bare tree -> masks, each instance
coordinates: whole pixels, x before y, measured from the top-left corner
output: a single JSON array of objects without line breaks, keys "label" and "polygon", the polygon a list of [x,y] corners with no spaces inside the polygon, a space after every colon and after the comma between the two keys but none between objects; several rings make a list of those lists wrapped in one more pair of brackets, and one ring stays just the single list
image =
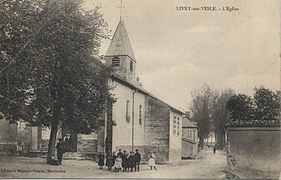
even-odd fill
[{"label": "bare tree", "polygon": [[215,91],[213,92],[212,109],[211,115],[212,117],[211,123],[212,125],[212,131],[214,132],[216,141],[216,147],[219,149],[223,149],[223,148],[225,145],[225,138],[226,128],[226,124],[230,122],[230,115],[226,108],[227,100],[228,102],[229,98],[233,95],[233,90],[229,89],[227,90],[222,91],[224,92]]},{"label": "bare tree", "polygon": [[199,130],[198,137],[199,135],[199,144],[202,148],[203,146],[204,138],[208,138],[211,129],[211,116],[212,96],[212,92],[209,86],[205,84],[198,90],[194,90],[192,93],[192,98],[191,111],[192,115],[191,119],[197,123]]}]

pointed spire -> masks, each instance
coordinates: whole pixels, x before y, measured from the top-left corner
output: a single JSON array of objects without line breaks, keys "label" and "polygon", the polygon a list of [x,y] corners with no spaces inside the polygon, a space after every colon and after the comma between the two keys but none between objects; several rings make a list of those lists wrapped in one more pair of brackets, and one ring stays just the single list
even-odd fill
[{"label": "pointed spire", "polygon": [[109,47],[105,55],[106,56],[111,56],[126,55],[130,57],[131,59],[135,60],[134,52],[133,51],[129,38],[127,31],[125,27],[124,22],[120,16],[120,20],[115,32],[112,39]]}]

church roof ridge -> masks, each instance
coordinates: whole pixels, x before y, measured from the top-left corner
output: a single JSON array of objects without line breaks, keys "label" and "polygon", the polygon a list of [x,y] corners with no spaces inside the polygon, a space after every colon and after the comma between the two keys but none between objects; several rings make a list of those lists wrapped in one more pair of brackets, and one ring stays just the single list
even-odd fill
[{"label": "church roof ridge", "polygon": [[168,106],[168,107],[174,111],[176,111],[182,114],[186,114],[185,113],[178,109],[172,106],[160,99],[156,96],[152,94],[148,91],[143,88],[144,87],[138,86],[127,81],[123,79],[123,78],[116,74],[112,74],[112,77],[119,81],[119,82],[131,87],[132,88],[140,90],[141,92],[153,98],[159,100],[157,101],[161,101],[164,104]]},{"label": "church roof ridge", "polygon": [[131,43],[125,26],[124,21],[121,17],[120,20],[114,33],[113,37],[111,41],[108,49],[105,55],[106,56],[110,56],[125,55],[129,56],[129,57],[135,61],[137,61],[136,60]]}]

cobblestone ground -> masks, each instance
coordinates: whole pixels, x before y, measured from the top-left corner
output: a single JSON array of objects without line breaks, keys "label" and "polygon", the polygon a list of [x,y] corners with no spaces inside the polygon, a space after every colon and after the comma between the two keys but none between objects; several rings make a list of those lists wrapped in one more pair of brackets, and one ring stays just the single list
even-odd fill
[{"label": "cobblestone ground", "polygon": [[53,166],[45,164],[45,159],[39,158],[13,157],[14,158],[0,157],[0,178],[60,178],[58,177],[67,178],[154,178],[158,177],[163,178],[206,178],[223,179],[225,174],[226,161],[225,154],[222,152],[218,151],[216,155],[213,155],[211,150],[200,152],[204,155],[202,159],[194,160],[185,160],[176,165],[158,165],[158,170],[150,170],[147,165],[141,165],[141,172],[120,172],[118,173],[104,169],[103,170],[99,169],[96,162],[88,160],[64,160],[62,166]]}]

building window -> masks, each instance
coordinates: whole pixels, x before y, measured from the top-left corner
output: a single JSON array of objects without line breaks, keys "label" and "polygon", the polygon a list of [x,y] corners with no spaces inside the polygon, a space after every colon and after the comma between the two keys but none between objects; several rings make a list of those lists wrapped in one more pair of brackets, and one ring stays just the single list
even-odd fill
[{"label": "building window", "polygon": [[139,124],[142,125],[142,105],[140,105],[139,108]]},{"label": "building window", "polygon": [[173,133],[175,136],[176,132],[176,117],[174,115],[173,124]]},{"label": "building window", "polygon": [[129,122],[130,122],[130,103],[128,99],[126,102],[126,121]]},{"label": "building window", "polygon": [[193,130],[192,137],[194,142],[195,140],[196,142],[195,136],[196,138],[196,130]]},{"label": "building window", "polygon": [[180,120],[178,116],[177,123],[177,135],[181,134],[180,133],[179,127],[180,123]]},{"label": "building window", "polygon": [[188,137],[192,137],[192,130],[188,130]]},{"label": "building window", "polygon": [[120,59],[118,57],[114,57],[112,60],[112,66],[115,67],[119,67],[120,65]]},{"label": "building window", "polygon": [[133,61],[131,59],[130,64],[130,71],[133,71]]}]

